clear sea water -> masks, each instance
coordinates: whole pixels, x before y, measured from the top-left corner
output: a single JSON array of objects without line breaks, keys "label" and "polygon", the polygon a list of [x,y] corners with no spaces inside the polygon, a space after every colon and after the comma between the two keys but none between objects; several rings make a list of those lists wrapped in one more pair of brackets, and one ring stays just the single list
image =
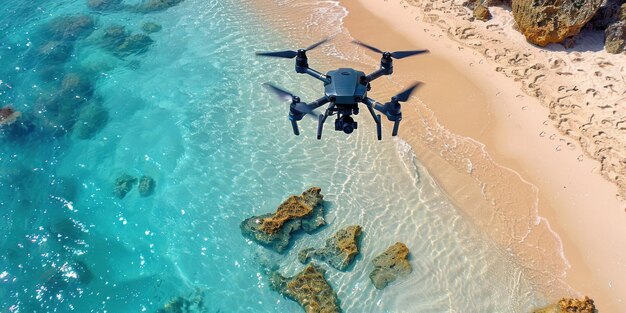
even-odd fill
[{"label": "clear sea water", "polygon": [[[338,293],[344,312],[526,312],[544,301],[511,258],[493,244],[456,209],[404,143],[389,138],[389,126],[381,143],[375,140],[373,124],[361,114],[360,129],[350,137],[327,129],[322,141],[314,140],[315,121],[303,120],[300,137],[292,136],[285,105],[263,90],[261,84],[269,80],[296,92],[305,100],[317,98],[321,86],[315,81],[292,73],[293,63],[255,58],[253,51],[289,48],[279,29],[267,27],[249,2],[238,0],[187,0],[168,10],[145,14],[126,12],[90,12],[85,1],[31,0],[0,3],[0,102],[35,117],[35,125],[48,117],[37,99],[57,93],[64,73],[80,72],[95,89],[89,100],[100,104],[108,113],[107,124],[90,139],[81,139],[74,130],[67,134],[42,127],[22,136],[0,139],[0,312],[156,312],[177,296],[195,300],[202,297],[203,308],[192,308],[189,312],[301,312],[300,306],[270,290],[262,267],[277,266],[288,276],[304,268],[296,259],[298,249],[316,245],[342,227],[357,223],[365,227],[361,254],[352,270],[344,273],[328,268],[327,278]],[[238,227],[242,219],[271,211],[288,195],[298,194],[310,186],[320,186],[325,195],[328,225],[314,235],[301,235],[288,253],[281,256],[244,239]],[[97,31],[75,41],[72,56],[53,65],[57,72],[45,75],[47,62],[38,59],[36,52],[45,42],[44,25],[58,16],[87,14],[95,19]],[[397,241],[405,242],[411,251],[413,273],[379,292],[369,282],[372,258]],[[149,35],[155,41],[144,53],[122,56],[112,54],[100,45],[103,28],[118,23],[133,33],[141,33],[140,25],[147,20],[162,25],[162,30]],[[138,177],[148,174],[157,181],[154,195],[141,198],[136,186],[122,200],[113,196],[113,183],[123,172]]]}]

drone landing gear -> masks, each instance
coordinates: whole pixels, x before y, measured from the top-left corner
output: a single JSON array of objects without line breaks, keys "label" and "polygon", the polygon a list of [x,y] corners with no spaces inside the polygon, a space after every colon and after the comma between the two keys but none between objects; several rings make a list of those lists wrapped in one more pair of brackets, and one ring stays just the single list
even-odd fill
[{"label": "drone landing gear", "polygon": [[399,120],[394,121],[394,128],[393,126],[392,136],[396,136],[398,132],[400,121],[402,119],[397,119]]},{"label": "drone landing gear", "polygon": [[296,136],[299,136],[300,132],[299,134],[299,129],[297,123],[298,122],[292,119],[290,120],[291,122],[291,126],[292,124],[293,131]]}]

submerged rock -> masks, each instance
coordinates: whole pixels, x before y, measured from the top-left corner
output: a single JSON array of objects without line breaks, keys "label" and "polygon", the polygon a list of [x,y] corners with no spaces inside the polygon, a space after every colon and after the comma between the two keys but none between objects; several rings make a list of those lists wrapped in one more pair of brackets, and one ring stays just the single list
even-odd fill
[{"label": "submerged rock", "polygon": [[333,235],[332,237],[327,239],[324,247],[320,249],[309,248],[301,251],[298,255],[299,261],[304,264],[311,258],[315,258],[323,261],[335,268],[342,271],[346,270],[350,265],[359,252],[359,237],[363,231],[360,225],[353,225],[340,230]]},{"label": "submerged rock", "polygon": [[184,0],[145,0],[140,4],[136,5],[133,9],[134,11],[143,13],[147,13],[164,10],[180,4]]},{"label": "submerged rock", "polygon": [[512,10],[517,25],[528,41],[536,45],[545,46],[551,43],[560,43],[565,39],[573,36],[579,33],[581,29],[595,14],[602,4],[603,0],[585,0],[565,1],[543,0],[512,0]]},{"label": "submerged rock", "polygon": [[73,41],[79,38],[85,37],[95,30],[95,21],[88,15],[69,15],[55,18],[46,24],[44,26],[43,35],[49,39],[55,41]]},{"label": "submerged rock", "polygon": [[73,97],[88,98],[92,96],[94,92],[94,87],[92,82],[87,76],[77,73],[67,73],[63,78],[61,84],[61,94],[67,97]]},{"label": "submerged rock", "polygon": [[155,181],[152,177],[143,175],[145,176],[140,177],[138,188],[139,193],[142,197],[146,197],[152,195],[154,191],[156,185]]},{"label": "submerged rock", "polygon": [[73,127],[73,133],[80,139],[90,139],[107,124],[109,116],[108,112],[101,104],[91,103],[81,109],[76,122]]},{"label": "submerged rock", "polygon": [[270,280],[270,287],[274,290],[291,299],[299,303],[302,308],[308,313],[340,313],[341,311],[336,294],[325,278],[323,269],[313,265],[308,265],[303,271],[292,277],[287,278],[276,272],[271,273]]},{"label": "submerged rock", "polygon": [[115,180],[115,182],[113,190],[114,195],[118,197],[120,199],[124,198],[125,196],[132,188],[137,182],[137,178],[134,177],[127,174],[123,174]]},{"label": "submerged rock", "polygon": [[373,259],[372,263],[374,264],[375,268],[369,275],[370,279],[376,288],[380,290],[385,288],[390,283],[396,280],[400,276],[405,276],[412,272],[412,267],[407,259],[409,252],[408,248],[402,243],[398,242],[391,246],[384,252]]},{"label": "submerged rock", "polygon": [[92,9],[97,11],[118,10],[122,8],[123,8],[122,0],[88,0],[87,3],[88,7]]},{"label": "submerged rock", "polygon": [[104,29],[104,30],[101,40],[101,45],[115,55],[122,57],[134,54],[140,54],[145,52],[154,41],[148,36],[144,34],[131,34],[126,30],[124,26],[118,25],[112,25]]},{"label": "submerged rock", "polygon": [[204,312],[208,309],[205,305],[204,298],[204,294],[200,291],[196,289],[196,292],[189,296],[180,296],[170,299],[168,303],[165,304],[163,308],[158,310],[157,313],[185,313]]},{"label": "submerged rock", "polygon": [[53,41],[48,41],[38,48],[37,51],[38,56],[41,60],[46,61],[49,63],[62,63],[68,60],[71,56],[73,52],[74,48],[73,44],[67,43],[69,42],[51,40]]},{"label": "submerged rock", "polygon": [[252,240],[262,245],[281,253],[288,247],[293,232],[301,229],[307,232],[311,232],[325,224],[323,206],[321,203],[323,198],[320,187],[313,187],[303,192],[300,196],[291,196],[278,207],[275,213],[264,214],[264,215],[251,217],[243,221],[240,226],[243,236]]},{"label": "submerged rock", "polygon": [[585,296],[583,299],[578,299],[564,298],[559,301],[558,304],[554,304],[544,308],[536,310],[532,313],[597,313],[595,306],[594,301]]},{"label": "submerged rock", "polygon": [[0,108],[0,127],[6,126],[11,124],[18,120],[18,119],[21,115],[21,113],[17,111],[16,111],[10,106],[6,106],[2,108]]},{"label": "submerged rock", "polygon": [[142,24],[141,28],[144,32],[148,33],[152,33],[159,32],[162,28],[162,26],[156,23],[152,22],[146,22]]}]

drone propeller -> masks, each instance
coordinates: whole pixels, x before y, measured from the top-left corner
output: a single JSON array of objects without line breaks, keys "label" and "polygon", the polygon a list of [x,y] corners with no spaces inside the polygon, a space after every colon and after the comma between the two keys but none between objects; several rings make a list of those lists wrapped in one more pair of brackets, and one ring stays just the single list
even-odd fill
[{"label": "drone propeller", "polygon": [[384,105],[376,104],[375,108],[379,111],[386,115],[389,120],[394,122],[394,128],[393,126],[392,136],[396,136],[399,128],[399,124],[402,119],[401,107],[400,102],[406,102],[409,98],[416,88],[418,88],[421,84],[420,82],[416,82],[408,88],[392,97],[390,102],[385,103]]},{"label": "drone propeller", "polygon": [[270,83],[264,83],[264,86],[277,95],[281,100],[286,101],[291,101],[291,109],[292,109],[302,114],[309,114],[317,116],[320,115],[307,105],[307,104],[300,101],[300,98],[285,90]]},{"label": "drone propeller", "polygon": [[375,47],[353,39],[353,43],[357,44],[370,50],[384,55],[387,54],[391,57],[395,59],[400,59],[415,55],[423,54],[429,52],[429,50],[417,50],[399,51],[388,53],[390,52],[385,52]]},{"label": "drone propeller", "polygon": [[[284,58],[288,58],[290,59],[296,57],[298,53],[298,51],[290,50],[285,50],[287,51],[269,52],[256,52],[256,55],[262,56],[275,57]],[[306,52],[314,49],[330,40],[330,37],[322,40],[318,42],[303,49],[299,49]]]}]

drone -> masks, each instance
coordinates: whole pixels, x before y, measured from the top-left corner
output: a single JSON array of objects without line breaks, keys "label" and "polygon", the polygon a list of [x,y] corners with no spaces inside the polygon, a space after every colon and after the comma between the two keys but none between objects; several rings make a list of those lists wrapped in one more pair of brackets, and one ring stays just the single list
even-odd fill
[{"label": "drone", "polygon": [[[375,47],[356,40],[351,42],[382,55],[379,69],[368,75],[352,68],[339,68],[323,74],[309,67],[308,60],[306,53],[331,40],[327,38],[304,49],[271,52],[255,52],[259,56],[295,59],[295,72],[302,74],[308,74],[324,83],[324,96],[310,103],[302,102],[299,97],[281,88],[270,83],[263,84],[283,101],[290,101],[289,119],[296,136],[300,134],[298,123],[305,116],[317,117],[318,121],[317,130],[317,140],[321,139],[324,124],[328,117],[336,115],[335,130],[350,134],[357,128],[357,123],[351,115],[359,115],[359,104],[364,104],[376,123],[378,140],[382,140],[382,129],[381,116],[373,110],[377,110],[386,116],[388,120],[394,123],[392,137],[397,135],[402,115],[400,102],[406,102],[414,90],[420,86],[420,82],[415,83],[403,91],[392,97],[390,101],[382,104],[368,97],[366,93],[372,89],[370,83],[379,77],[393,74],[393,59],[400,59],[430,52],[427,50],[416,50],[389,52],[385,52]],[[324,114],[318,114],[315,109],[327,104],[329,104]]]}]

